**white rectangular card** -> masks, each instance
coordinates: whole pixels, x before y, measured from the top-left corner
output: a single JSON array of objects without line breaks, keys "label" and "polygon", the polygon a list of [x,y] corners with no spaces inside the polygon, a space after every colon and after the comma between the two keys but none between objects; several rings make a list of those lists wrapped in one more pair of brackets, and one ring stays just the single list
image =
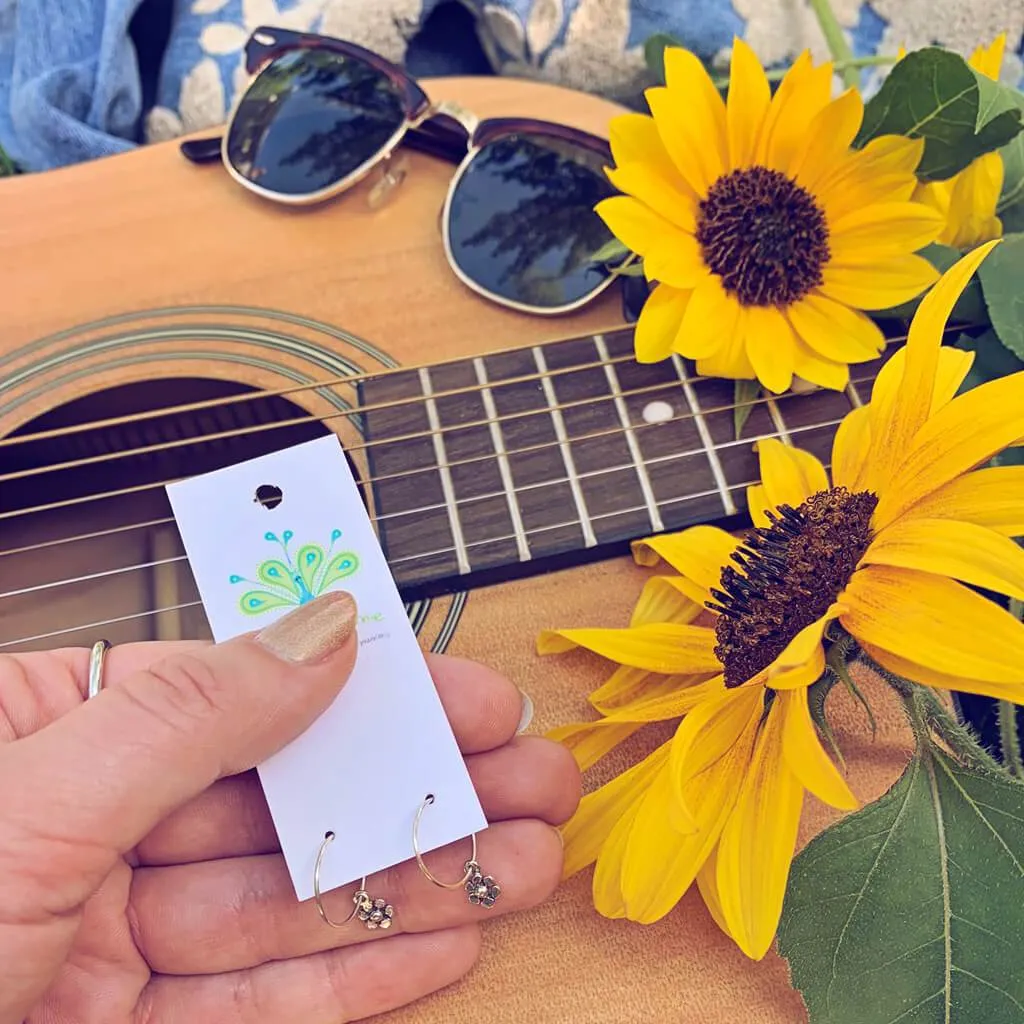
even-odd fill
[{"label": "white rectangular card", "polygon": [[[258,768],[298,899],[312,898],[314,861],[326,831],[337,833],[321,868],[321,888],[325,891],[411,858],[413,818],[428,792],[436,799],[424,814],[419,833],[421,849],[431,850],[486,828],[486,821],[390,572],[338,439],[332,435],[168,486],[167,491],[213,634],[218,642],[263,627],[318,593],[345,588],[355,597],[359,610],[359,651],[354,672],[334,703],[305,733]],[[281,501],[272,509],[255,497],[259,487],[280,488]]]}]

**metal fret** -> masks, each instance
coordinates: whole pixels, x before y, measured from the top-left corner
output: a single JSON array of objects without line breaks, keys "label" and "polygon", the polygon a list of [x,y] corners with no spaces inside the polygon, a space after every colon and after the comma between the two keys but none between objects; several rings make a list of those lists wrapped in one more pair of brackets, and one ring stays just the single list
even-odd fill
[{"label": "metal fret", "polygon": [[706,421],[701,411],[699,403],[683,361],[677,354],[673,353],[671,357],[692,414],[722,501],[724,511],[728,515],[736,514],[737,508],[729,487]]},{"label": "metal fret", "polygon": [[792,440],[788,429],[783,418],[777,402],[774,397],[766,396],[766,404],[769,415],[781,441],[785,444],[792,445]]},{"label": "metal fret", "polygon": [[520,561],[529,561],[531,554],[518,503],[513,479],[498,415],[483,359],[478,356],[472,360],[477,380],[481,387],[481,397],[489,422],[489,429],[492,443],[495,450],[499,473],[506,496],[508,509],[513,527],[513,532]]},{"label": "metal fret", "polygon": [[845,392],[850,401],[852,408],[856,409],[862,407],[864,404],[852,380],[846,387]]},{"label": "metal fret", "polygon": [[583,495],[569,443],[569,437],[553,386],[548,374],[548,367],[542,348],[535,346],[531,349],[538,371],[542,374],[541,384],[560,449],[586,547],[593,547],[597,545],[597,541]]},{"label": "metal fret", "polygon": [[424,406],[432,433],[433,446],[450,525],[459,573],[469,573],[471,569],[456,505],[456,499],[441,427],[428,368],[422,366],[419,370],[419,378],[424,397]]},{"label": "metal fret", "polygon": [[603,335],[599,334],[594,337],[595,344],[599,357],[604,363],[604,370],[618,415],[623,427],[624,437],[631,456],[635,463],[637,476],[652,529],[656,532],[664,531],[664,524],[657,503],[636,435],[632,425],[629,412],[615,368],[610,359],[610,355]]}]

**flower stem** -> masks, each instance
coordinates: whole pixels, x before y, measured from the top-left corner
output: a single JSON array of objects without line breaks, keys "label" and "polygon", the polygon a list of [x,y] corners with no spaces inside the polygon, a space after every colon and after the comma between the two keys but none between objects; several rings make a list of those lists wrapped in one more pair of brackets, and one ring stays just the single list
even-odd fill
[{"label": "flower stem", "polygon": [[1024,764],[1017,726],[1017,708],[1015,704],[1009,701],[999,700],[997,710],[1002,759],[1005,766],[1014,776],[1020,779],[1024,779]]},{"label": "flower stem", "polygon": [[841,76],[847,88],[856,88],[858,83],[857,69],[852,66],[853,54],[829,1],[830,0],[810,0],[810,5],[816,16],[837,69],[842,66]]},{"label": "flower stem", "polygon": [[959,722],[933,690],[891,673],[861,650],[858,657],[895,690],[903,700],[919,742],[927,742],[929,733],[934,733],[964,764],[986,773],[1006,774],[1006,768],[983,748],[970,728]]}]

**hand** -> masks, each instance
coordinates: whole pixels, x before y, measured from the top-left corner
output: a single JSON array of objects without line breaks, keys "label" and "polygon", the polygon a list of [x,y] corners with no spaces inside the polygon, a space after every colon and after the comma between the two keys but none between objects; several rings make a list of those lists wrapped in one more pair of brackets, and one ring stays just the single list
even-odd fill
[{"label": "hand", "polygon": [[[330,595],[295,611],[256,636],[214,645],[183,643],[130,644],[110,650],[101,695],[85,703],[88,652],[78,649],[0,658],[0,1023],[173,1024],[297,1021],[309,1024],[356,1020],[399,1006],[453,982],[469,970],[478,956],[481,909],[425,881],[412,860],[371,878],[367,888],[396,906],[395,924],[388,932],[326,927],[312,902],[297,903],[253,767],[299,734],[329,705],[347,678],[355,658],[354,605],[343,595]],[[552,743],[516,735],[522,707],[521,693],[498,674],[465,660],[431,656],[429,666],[487,816],[495,824],[480,835],[480,861],[502,882],[503,898],[487,916],[532,906],[549,896],[561,875],[561,842],[554,827],[571,816],[579,797],[579,777],[570,754]],[[457,877],[466,858],[466,841],[430,855],[431,868],[443,878]],[[353,885],[324,895],[327,912],[343,919],[351,907]]]}]

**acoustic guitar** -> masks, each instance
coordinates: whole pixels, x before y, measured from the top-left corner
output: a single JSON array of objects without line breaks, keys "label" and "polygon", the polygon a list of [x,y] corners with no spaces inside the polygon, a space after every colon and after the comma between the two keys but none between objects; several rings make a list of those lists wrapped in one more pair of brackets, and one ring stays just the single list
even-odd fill
[{"label": "acoustic guitar", "polygon": [[[541,660],[533,643],[544,626],[624,625],[646,575],[625,555],[631,539],[704,521],[743,525],[746,487],[758,475],[752,440],[770,434],[828,459],[836,424],[867,397],[877,365],[857,366],[847,391],[784,396],[756,403],[740,440],[735,437],[732,383],[699,378],[684,360],[638,366],[615,288],[583,312],[551,320],[502,310],[465,289],[446,266],[437,222],[452,165],[411,152],[408,176],[382,209],[366,202],[371,182],[322,207],[290,210],[247,194],[219,166],[195,167],[170,143],[68,169],[0,181],[0,654],[67,645],[209,636],[206,623],[162,485],[334,431],[349,452],[423,648],[475,657],[503,670],[535,698],[534,732],[586,715],[585,695],[607,677],[608,666],[586,653]],[[749,963],[718,930],[695,894],[655,927],[608,921],[592,910],[588,871],[566,883],[545,907],[488,925],[481,967],[459,985],[385,1019],[424,1022],[743,1020],[791,1024],[805,1017],[781,959]],[[542,116],[602,134],[616,109],[603,100],[537,83],[440,78],[428,84],[435,99],[453,99],[483,116]],[[884,704],[875,741],[853,707],[837,694],[835,716],[859,796],[870,800],[893,781],[909,743],[895,708]],[[618,751],[594,782],[639,756],[655,736]],[[828,822],[828,811],[809,800],[802,842]]]}]

